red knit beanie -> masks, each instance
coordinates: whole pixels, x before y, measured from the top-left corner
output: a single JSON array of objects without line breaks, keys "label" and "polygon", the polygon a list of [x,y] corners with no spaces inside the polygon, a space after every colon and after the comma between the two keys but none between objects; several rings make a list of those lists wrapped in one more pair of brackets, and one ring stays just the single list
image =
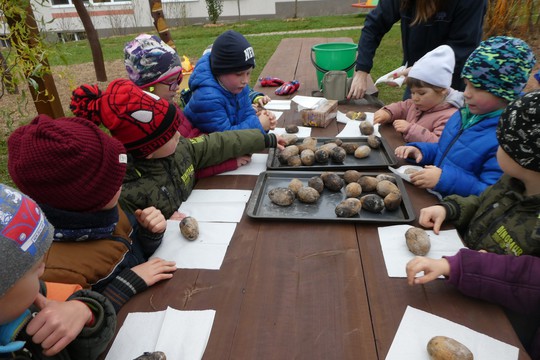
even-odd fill
[{"label": "red knit beanie", "polygon": [[74,114],[91,120],[98,124],[102,124],[109,129],[112,135],[123,143],[127,151],[136,158],[144,158],[158,149],[170,140],[175,134],[180,125],[180,117],[175,106],[155,95],[142,90],[131,81],[124,79],[118,79],[111,82],[105,92],[100,92],[96,86],[82,85],[75,90],[72,95],[70,107]]},{"label": "red knit beanie", "polygon": [[84,212],[93,212],[101,210],[114,196],[121,186],[126,169],[127,158],[124,146],[117,140],[108,135],[92,122],[82,118],[65,118],[53,119],[45,115],[39,115],[30,124],[20,127],[12,133],[8,140],[8,170],[14,182],[22,192],[33,198],[36,202],[64,210]]}]

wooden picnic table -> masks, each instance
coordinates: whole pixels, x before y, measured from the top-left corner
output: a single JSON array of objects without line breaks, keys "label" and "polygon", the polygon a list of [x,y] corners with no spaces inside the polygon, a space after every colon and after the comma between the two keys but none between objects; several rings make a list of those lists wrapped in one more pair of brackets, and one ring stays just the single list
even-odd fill
[{"label": "wooden picnic table", "polygon": [[[443,281],[435,281],[424,286],[409,287],[405,279],[388,277],[378,237],[377,224],[343,222],[277,221],[250,218],[245,213],[236,229],[220,270],[178,269],[172,279],[158,284],[131,299],[119,313],[119,328],[129,312],[165,310],[168,306],[181,310],[216,310],[216,317],[203,359],[385,359],[407,305],[445,318],[520,348],[519,359],[529,359],[502,309],[492,304],[466,297]],[[293,38],[282,40],[261,74],[302,81],[298,94],[307,95],[318,88],[315,71],[309,60],[312,45],[329,41],[353,41],[348,38]],[[253,190],[257,176],[228,175],[199,179],[196,189],[236,189]],[[421,208],[436,203],[436,198],[425,191],[405,184],[417,218]],[[326,128],[312,128],[312,137],[334,137],[344,126],[335,121]],[[380,132],[393,148],[403,143],[401,137],[389,126],[381,126]],[[279,120],[279,127],[300,121],[287,110]],[[340,105],[341,112],[349,110],[376,111],[373,106]],[[272,95],[275,89],[256,86],[256,89]],[[410,225],[418,225],[417,219]]]}]

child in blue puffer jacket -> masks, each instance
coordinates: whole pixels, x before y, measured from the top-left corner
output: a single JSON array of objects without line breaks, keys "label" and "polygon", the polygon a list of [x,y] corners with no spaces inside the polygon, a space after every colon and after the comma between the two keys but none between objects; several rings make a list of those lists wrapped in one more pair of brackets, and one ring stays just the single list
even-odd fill
[{"label": "child in blue puffer jacket", "polygon": [[258,117],[252,105],[252,101],[248,84],[251,73],[255,66],[255,57],[253,49],[247,40],[240,34],[232,30],[228,30],[219,36],[215,41],[210,52],[204,55],[199,59],[189,80],[189,87],[192,93],[191,97],[184,110],[185,114],[195,127],[206,133],[221,131],[244,129],[258,129],[264,133],[275,128],[277,121],[274,114],[264,109]]},{"label": "child in blue puffer jacket", "polygon": [[478,195],[500,178],[502,171],[497,162],[496,155],[498,144],[496,136],[496,128],[500,115],[509,102],[518,97],[526,84],[535,62],[534,54],[528,45],[520,39],[503,36],[497,36],[483,41],[467,59],[461,75],[467,85],[464,94],[466,106],[455,113],[448,121],[438,143],[413,142],[395,149],[396,156],[402,158],[411,158],[425,168],[409,176],[412,183],[419,187],[433,190],[444,196],[455,194],[463,196]]}]

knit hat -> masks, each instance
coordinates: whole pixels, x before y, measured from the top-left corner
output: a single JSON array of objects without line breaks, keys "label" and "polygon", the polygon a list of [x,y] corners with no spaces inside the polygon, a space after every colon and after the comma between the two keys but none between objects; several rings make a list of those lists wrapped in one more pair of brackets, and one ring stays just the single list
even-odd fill
[{"label": "knit hat", "polygon": [[123,145],[117,140],[108,135],[91,122],[82,118],[65,118],[53,119],[46,115],[39,115],[30,124],[17,128],[8,139],[8,170],[13,180],[19,189],[30,196],[39,203],[63,210],[85,212],[93,212],[101,210],[114,196],[121,186],[126,169],[127,157]]},{"label": "knit hat", "polygon": [[455,59],[454,52],[450,46],[446,45],[442,45],[427,53],[414,64],[410,70],[408,76],[422,81],[429,84],[443,88],[448,88],[451,86],[453,71],[454,73]]},{"label": "knit hat", "polygon": [[540,172],[540,89],[530,92],[512,102],[506,107],[499,120],[497,131],[497,136],[499,144],[506,153],[519,164],[523,167],[535,171]]},{"label": "knit hat", "polygon": [[255,66],[255,56],[253,48],[244,36],[239,33],[232,30],[227,30],[218,37],[213,44],[211,49],[210,60],[211,70],[214,75],[226,74],[244,71]]},{"label": "knit hat", "polygon": [[129,77],[137,86],[145,88],[160,82],[169,77],[182,72],[181,60],[176,51],[155,35],[141,34],[125,45],[124,50],[125,66]]},{"label": "knit hat", "polygon": [[89,119],[108,128],[113,136],[122,142],[129,153],[136,158],[145,158],[169,141],[175,134],[180,125],[181,119],[174,104],[170,104],[167,100],[162,99],[158,96],[142,90],[129,80],[123,79],[118,79],[111,82],[106,91],[102,93],[97,86],[83,85],[73,91],[70,107],[75,115]]},{"label": "knit hat", "polygon": [[12,286],[32,268],[42,257],[48,249],[53,239],[54,228],[50,224],[41,210],[35,202],[27,196],[8,186],[0,183],[0,297],[4,296]]},{"label": "knit hat", "polygon": [[468,80],[476,87],[485,90],[498,97],[511,101],[518,96],[526,85],[533,67],[536,61],[534,54],[528,45],[524,41],[517,38],[502,36],[496,36],[481,42],[479,46],[473,51],[465,63],[460,77]]}]

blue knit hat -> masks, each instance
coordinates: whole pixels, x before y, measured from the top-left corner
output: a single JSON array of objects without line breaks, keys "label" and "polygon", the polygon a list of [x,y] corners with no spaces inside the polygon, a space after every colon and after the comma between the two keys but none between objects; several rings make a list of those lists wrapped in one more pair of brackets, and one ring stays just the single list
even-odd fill
[{"label": "blue knit hat", "polygon": [[519,95],[528,82],[529,76],[536,62],[534,54],[529,46],[524,41],[517,38],[502,36],[496,36],[481,42],[479,46],[473,51],[467,60],[462,70],[461,77],[468,80],[476,87],[485,90],[498,97],[511,101]]},{"label": "blue knit hat", "polygon": [[12,286],[32,268],[41,259],[52,243],[54,230],[36,203],[24,194],[4,184],[0,184],[0,297],[4,296]]},{"label": "blue knit hat", "polygon": [[219,36],[212,45],[210,57],[210,64],[212,72],[215,75],[235,73],[255,67],[255,55],[252,47],[245,37],[239,33],[232,30],[227,30]]},{"label": "blue knit hat", "polygon": [[182,70],[181,60],[176,51],[155,35],[142,34],[126,44],[124,49],[125,65],[129,78],[139,87],[146,88],[160,82],[169,77],[180,73]]}]

